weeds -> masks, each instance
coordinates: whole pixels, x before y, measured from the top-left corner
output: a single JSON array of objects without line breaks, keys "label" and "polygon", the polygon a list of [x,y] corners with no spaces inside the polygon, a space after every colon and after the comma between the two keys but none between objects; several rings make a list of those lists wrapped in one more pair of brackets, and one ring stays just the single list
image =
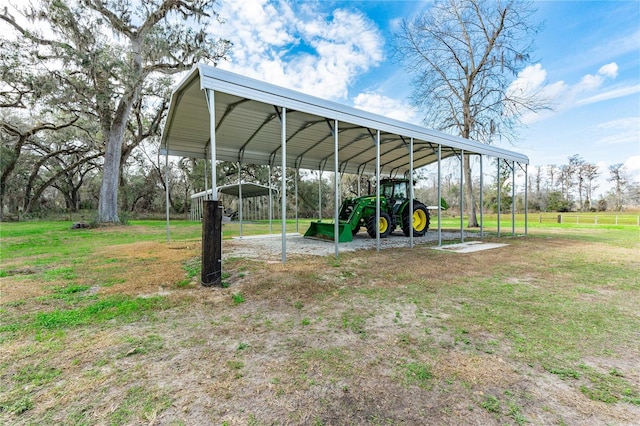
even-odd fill
[{"label": "weeds", "polygon": [[170,397],[162,392],[155,389],[150,389],[140,386],[134,386],[127,390],[123,400],[119,404],[115,410],[109,417],[109,422],[112,424],[148,423],[154,420],[159,414],[170,406],[172,401]]},{"label": "weeds", "polygon": [[431,366],[427,364],[417,363],[408,363],[402,366],[405,374],[405,378],[408,384],[418,386],[422,388],[426,388],[431,386],[431,381],[433,377],[431,370]]},{"label": "weeds", "polygon": [[37,365],[30,365],[22,368],[14,375],[13,380],[17,383],[21,385],[29,384],[35,386],[40,386],[50,382],[61,375],[61,370],[42,364]]},{"label": "weeds", "polygon": [[0,412],[5,411],[12,414],[16,415],[20,415],[32,409],[34,406],[33,399],[29,396],[22,396],[22,397],[14,401],[4,403],[0,401]]},{"label": "weeds", "polygon": [[232,300],[234,305],[238,305],[244,303],[245,301],[245,300],[242,294],[238,292],[239,293],[234,293],[232,296]]},{"label": "weeds", "polygon": [[343,312],[342,317],[342,322],[343,328],[359,335],[363,338],[366,334],[365,325],[365,319],[362,315],[356,314],[352,312]]},{"label": "weeds", "polygon": [[501,411],[501,405],[499,400],[495,396],[489,395],[482,401],[481,406],[483,408],[489,412],[492,413],[500,413]]}]

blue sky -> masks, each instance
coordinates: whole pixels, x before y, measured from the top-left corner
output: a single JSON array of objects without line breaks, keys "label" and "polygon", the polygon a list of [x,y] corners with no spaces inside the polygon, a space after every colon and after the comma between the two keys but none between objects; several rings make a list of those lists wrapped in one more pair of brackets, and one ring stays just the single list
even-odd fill
[{"label": "blue sky", "polygon": [[[526,117],[527,127],[522,129],[516,145],[500,145],[529,155],[531,165],[566,164],[571,155],[578,154],[585,160],[599,165],[602,173],[600,192],[606,189],[607,166],[623,162],[632,179],[640,182],[640,1],[536,1],[537,19],[546,23],[536,42],[536,63],[519,77],[536,85],[554,100],[555,111]],[[402,19],[408,19],[430,5],[428,1],[362,1],[220,0],[220,12],[226,23],[211,29],[214,33],[227,37],[234,43],[231,61],[220,66],[232,71],[352,106],[419,124],[420,114],[411,108],[409,97],[411,90],[410,76],[391,58],[392,33]]]}]

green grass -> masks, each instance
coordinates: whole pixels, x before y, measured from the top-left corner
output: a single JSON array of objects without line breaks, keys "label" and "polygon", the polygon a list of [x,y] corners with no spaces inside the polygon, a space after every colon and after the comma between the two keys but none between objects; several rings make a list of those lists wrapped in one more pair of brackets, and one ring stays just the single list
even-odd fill
[{"label": "green grass", "polygon": [[30,384],[34,386],[40,386],[50,382],[61,375],[61,370],[41,364],[36,365],[31,365],[21,368],[13,378],[13,379],[17,384],[24,385]]},{"label": "green grass", "polygon": [[482,401],[481,406],[486,410],[489,412],[494,413],[499,413],[501,410],[501,405],[499,400],[495,396],[489,395]]},{"label": "green grass", "polygon": [[245,301],[245,299],[241,293],[234,293],[232,296],[232,301],[234,305],[238,305],[244,303]]},{"label": "green grass", "polygon": [[[255,392],[254,384],[273,377],[259,398],[288,405],[290,395],[301,395],[314,387],[325,399],[310,402],[318,414],[355,404],[359,410],[366,399],[354,397],[356,389],[381,389],[396,386],[417,398],[438,398],[436,392],[457,392],[470,408],[492,416],[501,424],[527,424],[532,418],[531,402],[519,387],[484,387],[447,370],[446,377],[439,376],[449,354],[490,362],[499,357],[510,369],[531,385],[538,375],[546,381],[560,381],[575,395],[619,407],[640,405],[640,386],[629,368],[629,354],[636,350],[640,318],[637,313],[640,282],[637,272],[638,227],[631,226],[530,223],[530,238],[503,239],[512,246],[503,255],[518,252],[520,256],[472,267],[468,257],[425,249],[343,254],[338,260],[331,256],[312,267],[294,259],[286,265],[253,264],[242,258],[226,259],[224,281],[238,287],[232,291],[220,289],[186,289],[201,272],[198,258],[183,263],[185,281],[172,284],[173,296],[147,298],[95,293],[92,288],[118,285],[122,260],[94,258],[101,247],[142,241],[165,241],[164,221],[132,221],[131,225],[113,230],[71,230],[66,223],[48,222],[2,224],[2,277],[31,281],[43,290],[42,295],[0,304],[0,345],[12,348],[11,357],[0,361],[0,423],[56,423],[51,414],[66,408],[55,405],[44,411],[40,395],[60,393],[62,384],[89,376],[102,386],[84,388],[67,411],[70,425],[94,422],[102,394],[114,388],[122,397],[97,421],[110,424],[149,423],[173,404],[175,373],[159,388],[145,380],[149,364],[177,357],[185,368],[199,368],[202,383],[190,384],[197,391],[225,402],[229,414],[247,424],[249,414],[228,407],[251,405],[242,399]],[[200,223],[173,221],[172,237],[175,241],[198,242],[201,232]],[[244,231],[268,232],[268,223],[245,224]],[[238,224],[224,225],[225,237],[238,234]],[[93,340],[96,333],[112,337],[104,346]],[[375,405],[395,399],[383,390]],[[446,218],[449,228],[456,230],[456,218]],[[563,423],[549,412],[549,422]],[[412,268],[427,265],[420,274]],[[510,233],[503,222],[503,236]]]},{"label": "green grass", "polygon": [[140,386],[133,386],[128,389],[115,410],[109,417],[109,423],[113,425],[140,423],[149,423],[149,419],[154,419],[159,414],[171,406],[172,400],[170,396],[164,391],[156,389],[150,389]]},{"label": "green grass", "polygon": [[[139,241],[166,241],[165,221],[143,220],[131,220],[129,226],[97,229],[71,229],[72,222],[32,222],[0,223],[0,249],[3,261],[22,258],[40,257],[27,263],[43,265],[55,263],[66,258],[83,262],[96,248],[108,243],[112,245],[133,243]],[[617,230],[638,241],[637,215],[626,215],[625,225],[613,225],[609,223],[613,214],[598,214],[599,220],[598,225],[583,223],[555,223],[552,219],[557,217],[557,213],[543,213],[541,223],[537,213],[530,213],[529,218],[530,231],[555,229],[564,230],[578,230],[591,229],[599,233],[599,230]],[[202,230],[200,222],[174,220],[170,222],[170,237],[175,240],[200,240]],[[274,220],[270,226],[268,221],[257,221],[243,224],[243,235],[269,234],[271,227],[274,233],[279,233],[281,229],[281,220]],[[294,220],[287,220],[287,232],[306,231],[312,219],[300,219],[297,227]],[[238,221],[223,225],[223,239],[239,235],[240,227]],[[454,230],[459,229],[459,217],[452,217],[445,215],[442,220],[442,228]],[[501,233],[507,236],[511,233],[511,213],[501,215]],[[484,218],[485,231],[494,233],[497,227],[496,216],[487,214]],[[516,233],[524,232],[524,215],[519,213],[516,217]],[[570,214],[584,216],[583,222],[588,222],[594,214],[588,213]],[[437,229],[437,220],[433,216],[431,229]],[[146,232],[138,232],[141,226]]]},{"label": "green grass", "polygon": [[424,388],[428,387],[432,385],[433,374],[432,374],[430,365],[421,363],[412,362],[406,364],[402,367],[404,371],[405,378],[407,383],[411,385],[415,385]]},{"label": "green grass", "polygon": [[21,316],[5,316],[0,326],[0,332],[15,332],[19,330],[49,330],[64,329],[102,323],[112,320],[117,320],[121,322],[132,322],[167,306],[165,299],[161,297],[141,298],[134,298],[121,295],[113,295],[97,300],[85,305],[75,306],[69,309],[55,309],[51,311],[43,311]]},{"label": "green grass", "polygon": [[0,412],[5,411],[12,414],[16,415],[20,415],[30,410],[34,407],[33,399],[29,396],[26,395],[14,400],[0,402]]}]

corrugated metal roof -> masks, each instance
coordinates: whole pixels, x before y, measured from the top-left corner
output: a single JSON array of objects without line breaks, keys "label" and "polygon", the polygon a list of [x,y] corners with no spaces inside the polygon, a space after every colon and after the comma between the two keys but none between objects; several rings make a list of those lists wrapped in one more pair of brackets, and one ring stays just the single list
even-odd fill
[{"label": "corrugated metal roof", "polygon": [[270,164],[276,166],[281,165],[281,110],[286,107],[287,138],[286,151],[286,166],[317,170],[333,171],[334,153],[333,122],[338,119],[338,158],[340,172],[374,174],[376,161],[376,131],[381,131],[380,158],[381,174],[402,174],[409,170],[409,140],[414,137],[414,168],[437,162],[437,146],[441,143],[443,159],[459,153],[462,148],[466,153],[488,155],[528,165],[528,159],[525,155],[453,136],[332,102],[205,65],[199,63],[182,81],[174,91],[161,142],[161,152],[184,157],[203,158],[207,156],[210,131],[206,89],[214,90],[216,129],[216,159],[253,164]]}]

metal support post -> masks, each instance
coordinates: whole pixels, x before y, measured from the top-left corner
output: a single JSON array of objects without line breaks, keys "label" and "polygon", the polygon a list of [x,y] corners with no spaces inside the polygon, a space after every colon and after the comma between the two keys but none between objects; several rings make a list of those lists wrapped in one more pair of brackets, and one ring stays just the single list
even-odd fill
[{"label": "metal support post", "polygon": [[484,230],[483,205],[483,164],[484,158],[482,154],[480,154],[480,191],[479,198],[480,220],[480,237],[483,238],[484,236]]},{"label": "metal support post", "polygon": [[512,161],[511,170],[512,168],[512,201],[511,210],[512,222],[511,220],[512,226],[512,237],[516,236],[515,235],[515,205],[516,201],[515,196],[515,176],[516,172],[515,167],[515,161]]},{"label": "metal support post", "polygon": [[376,249],[378,253],[380,250],[380,130],[377,130],[376,137],[376,223]]},{"label": "metal support post", "polygon": [[525,164],[525,217],[525,236],[529,235],[528,234],[528,164]]},{"label": "metal support post", "polygon": [[281,203],[281,218],[282,222],[281,226],[282,250],[282,263],[286,263],[286,210],[287,212],[286,203],[287,198],[286,183],[286,114],[287,110],[284,106],[282,109],[281,126],[282,127],[281,134],[281,149],[282,153],[281,166],[282,170]]},{"label": "metal support post", "polygon": [[499,239],[500,235],[500,223],[501,201],[501,194],[500,171],[500,158],[497,158],[497,166],[498,164],[497,171],[497,216],[497,236]]},{"label": "metal support post", "polygon": [[441,205],[441,182],[442,184],[441,174],[442,147],[439,143],[438,143],[438,150],[437,154],[438,159],[437,164],[437,176],[438,182],[437,186],[438,208],[437,212],[438,222],[438,246],[442,246],[442,233],[441,220],[442,216],[441,211],[442,210]]},{"label": "metal support post", "polygon": [[238,161],[238,181],[239,197],[238,208],[239,220],[240,240],[243,236],[243,203],[242,184],[241,173],[242,167],[242,163]]},{"label": "metal support post", "polygon": [[460,236],[461,242],[464,242],[464,230],[463,232],[464,224],[464,150],[461,150],[460,155],[461,166],[460,171]]},{"label": "metal support post", "polygon": [[413,166],[414,154],[413,150],[414,146],[414,140],[412,136],[410,139],[410,152],[409,159],[410,161],[409,178],[409,224],[410,248],[413,248],[414,244],[413,225],[414,198],[413,175]]},{"label": "metal support post", "polygon": [[334,127],[333,131],[334,135],[334,239],[335,253],[336,259],[339,255],[339,194],[339,180],[340,176],[339,173],[338,150],[338,121],[334,119]]}]

